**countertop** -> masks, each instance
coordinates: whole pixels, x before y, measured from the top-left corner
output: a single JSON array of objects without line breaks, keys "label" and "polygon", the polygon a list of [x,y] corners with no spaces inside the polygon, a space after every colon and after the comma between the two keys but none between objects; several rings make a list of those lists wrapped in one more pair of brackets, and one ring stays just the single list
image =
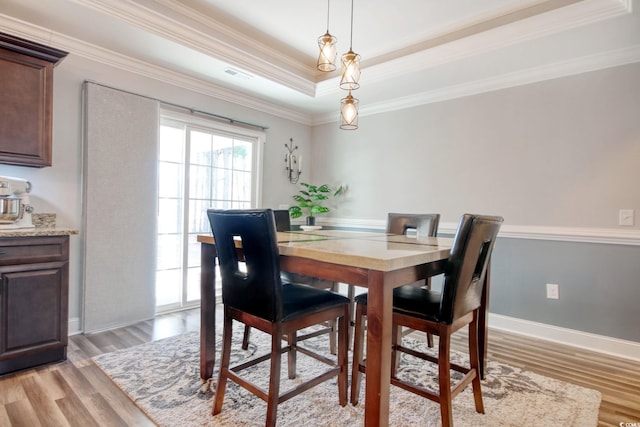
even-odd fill
[{"label": "countertop", "polygon": [[49,236],[74,235],[79,234],[79,230],[73,229],[72,228],[58,227],[51,228],[45,227],[39,227],[37,228],[9,229],[0,229],[0,238],[5,237],[26,237]]}]

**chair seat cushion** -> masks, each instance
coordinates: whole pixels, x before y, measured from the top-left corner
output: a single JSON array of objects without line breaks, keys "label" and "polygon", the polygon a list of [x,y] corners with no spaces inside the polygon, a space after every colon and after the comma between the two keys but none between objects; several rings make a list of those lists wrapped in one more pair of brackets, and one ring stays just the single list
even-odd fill
[{"label": "chair seat cushion", "polygon": [[[411,286],[402,286],[394,289],[393,298],[393,311],[399,313],[431,321],[438,322],[439,320],[441,293],[437,292],[428,289]],[[367,293],[356,296],[355,303],[367,305],[368,294]]]},{"label": "chair seat cushion", "polygon": [[282,291],[283,316],[282,321],[289,321],[299,317],[322,311],[326,309],[344,304],[349,304],[349,298],[330,291],[319,289],[310,286],[295,284],[283,284]]}]

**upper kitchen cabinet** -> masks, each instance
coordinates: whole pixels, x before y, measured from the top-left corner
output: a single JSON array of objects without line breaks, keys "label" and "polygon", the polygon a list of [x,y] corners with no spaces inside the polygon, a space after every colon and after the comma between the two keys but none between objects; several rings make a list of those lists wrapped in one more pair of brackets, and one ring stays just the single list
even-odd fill
[{"label": "upper kitchen cabinet", "polygon": [[52,166],[52,109],[53,87],[53,67],[66,56],[66,52],[6,34],[0,32],[0,163],[36,167]]}]

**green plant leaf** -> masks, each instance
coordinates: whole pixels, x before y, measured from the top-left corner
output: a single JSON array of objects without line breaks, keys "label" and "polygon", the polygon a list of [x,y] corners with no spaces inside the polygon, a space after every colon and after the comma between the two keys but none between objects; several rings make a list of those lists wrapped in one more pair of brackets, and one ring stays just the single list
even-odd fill
[{"label": "green plant leaf", "polygon": [[291,218],[298,218],[302,216],[303,214],[302,209],[298,206],[291,206],[289,209],[289,211]]},{"label": "green plant leaf", "polygon": [[301,203],[307,202],[307,203],[311,202],[311,199],[303,197],[299,195],[294,195],[293,197],[296,202]]},{"label": "green plant leaf", "polygon": [[311,207],[311,212],[315,214],[318,213],[324,213],[329,211],[329,208],[323,206],[319,206],[318,205]]}]

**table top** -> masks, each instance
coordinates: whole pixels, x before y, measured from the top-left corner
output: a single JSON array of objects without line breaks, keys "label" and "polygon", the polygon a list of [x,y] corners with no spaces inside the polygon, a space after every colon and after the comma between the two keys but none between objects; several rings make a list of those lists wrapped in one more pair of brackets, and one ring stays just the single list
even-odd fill
[{"label": "table top", "polygon": [[[281,255],[308,258],[320,261],[380,271],[390,271],[440,260],[447,258],[453,242],[452,238],[426,237],[412,237],[382,233],[339,230],[306,231],[277,232],[278,246]],[[197,242],[213,244],[213,237],[209,235],[197,235]]]}]

